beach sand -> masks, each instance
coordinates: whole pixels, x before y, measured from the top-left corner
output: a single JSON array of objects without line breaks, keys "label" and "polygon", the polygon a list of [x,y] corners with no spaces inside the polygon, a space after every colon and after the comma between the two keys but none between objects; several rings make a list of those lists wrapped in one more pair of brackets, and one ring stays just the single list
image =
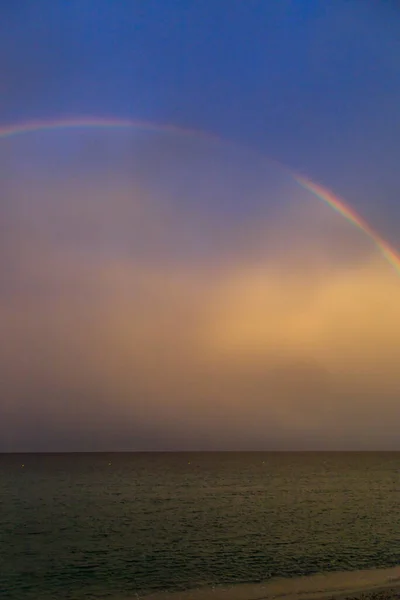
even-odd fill
[{"label": "beach sand", "polygon": [[143,600],[284,600],[400,600],[400,565],[392,568],[337,572],[331,572],[302,577],[272,579],[262,584],[241,584],[228,587],[202,588],[183,592],[165,593],[159,593],[143,596]]}]

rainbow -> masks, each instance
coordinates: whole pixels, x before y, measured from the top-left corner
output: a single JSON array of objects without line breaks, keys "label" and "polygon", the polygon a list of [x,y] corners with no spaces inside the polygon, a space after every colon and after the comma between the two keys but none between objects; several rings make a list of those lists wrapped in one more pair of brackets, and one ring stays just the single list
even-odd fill
[{"label": "rainbow", "polygon": [[[0,127],[0,138],[7,138],[32,132],[51,130],[90,128],[129,128],[158,133],[170,133],[187,137],[195,137],[209,141],[231,146],[235,144],[213,134],[194,129],[181,127],[169,124],[159,124],[149,121],[124,119],[89,117],[69,118],[53,120],[42,120],[32,121]],[[303,176],[297,174],[274,159],[269,159],[277,164],[293,177],[295,181],[325,203],[368,236],[374,243],[381,253],[400,276],[400,254],[387,242],[359,215],[342,199],[318,184]]]},{"label": "rainbow", "polygon": [[318,198],[323,201],[355,226],[366,234],[374,243],[386,260],[392,265],[400,276],[400,254],[393,249],[378,233],[374,231],[370,225],[347,204],[340,198],[320,185],[304,177],[293,174],[293,176],[300,185],[314,194]]},{"label": "rainbow", "polygon": [[83,117],[77,118],[33,121],[0,127],[0,138],[6,138],[27,133],[51,130],[73,129],[86,128],[105,128],[103,129],[118,128],[120,129],[127,128],[158,133],[170,133],[182,136],[202,138],[206,140],[220,143],[225,141],[216,135],[198,130],[176,126],[171,124],[159,124],[149,121],[145,121],[126,119],[91,117]]}]

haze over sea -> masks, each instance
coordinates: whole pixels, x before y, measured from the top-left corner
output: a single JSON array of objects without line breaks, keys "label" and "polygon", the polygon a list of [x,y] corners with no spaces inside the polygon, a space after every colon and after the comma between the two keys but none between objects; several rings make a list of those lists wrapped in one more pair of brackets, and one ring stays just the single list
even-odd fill
[{"label": "haze over sea", "polygon": [[396,566],[400,561],[400,520],[398,508],[400,453],[295,452],[191,453],[0,454],[0,490],[2,522],[0,552],[2,600],[32,600],[102,598],[127,598],[157,592],[261,582],[277,577],[290,578],[322,572],[346,571]]}]

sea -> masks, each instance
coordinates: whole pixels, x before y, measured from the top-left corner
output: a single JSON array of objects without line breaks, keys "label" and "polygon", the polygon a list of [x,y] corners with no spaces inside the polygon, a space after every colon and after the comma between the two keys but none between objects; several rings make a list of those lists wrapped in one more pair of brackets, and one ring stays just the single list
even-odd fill
[{"label": "sea", "polygon": [[131,599],[143,596],[177,597],[186,591],[211,590],[238,589],[283,578],[288,584],[299,576],[325,575],[395,567],[400,564],[400,453],[382,452],[203,452],[164,453],[0,454],[0,600],[32,600]]}]

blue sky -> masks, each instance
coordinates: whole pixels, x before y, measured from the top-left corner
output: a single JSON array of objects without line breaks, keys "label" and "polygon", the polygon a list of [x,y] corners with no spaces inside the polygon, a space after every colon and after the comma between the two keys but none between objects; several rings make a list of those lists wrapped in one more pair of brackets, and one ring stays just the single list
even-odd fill
[{"label": "blue sky", "polygon": [[400,212],[397,208],[399,187],[397,178],[400,92],[400,21],[396,4],[391,2],[296,0],[136,0],[129,1],[107,0],[39,0],[3,6],[0,28],[0,47],[2,59],[1,121],[6,123],[30,118],[80,114],[128,116],[207,129],[262,150],[303,171],[345,197],[391,236],[395,235]]}]

